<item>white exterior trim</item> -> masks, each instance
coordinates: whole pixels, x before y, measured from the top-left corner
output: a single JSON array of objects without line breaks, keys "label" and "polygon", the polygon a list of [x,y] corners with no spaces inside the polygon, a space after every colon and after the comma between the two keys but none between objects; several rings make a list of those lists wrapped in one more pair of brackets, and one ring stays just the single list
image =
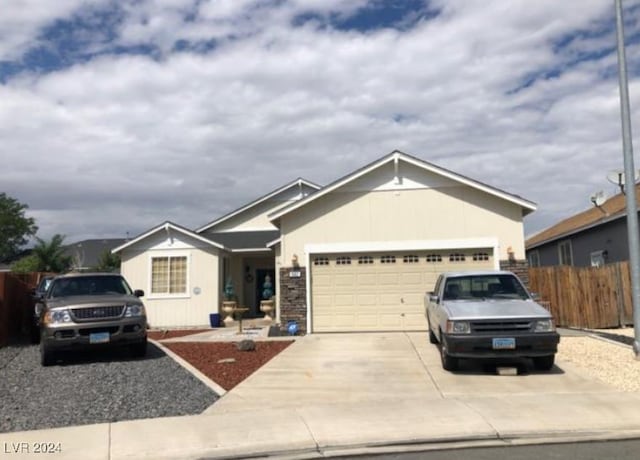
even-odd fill
[{"label": "white exterior trim", "polygon": [[[321,187],[313,183],[301,178],[296,180],[281,187],[274,191],[255,200],[244,206],[221,217],[216,220],[197,229],[195,233],[200,233],[225,221],[269,199],[274,197],[291,188],[296,186],[300,188],[305,185],[318,191]],[[270,228],[269,230],[274,230]]]},{"label": "white exterior trim", "polygon": [[349,253],[395,251],[459,249],[486,248],[493,248],[494,269],[500,270],[499,251],[499,243],[497,238],[470,238],[468,239],[434,240],[392,241],[329,243],[307,244],[303,247],[305,252],[306,292],[307,334],[313,333],[312,324],[311,268],[311,255],[327,253]]},{"label": "white exterior trim", "polygon": [[[148,270],[147,293],[146,298],[151,300],[170,299],[187,299],[191,298],[190,278],[191,262],[191,255],[190,251],[184,250],[177,250],[173,251],[169,250],[164,250],[160,251],[150,251],[148,254]],[[164,257],[172,258],[181,257],[186,257],[187,270],[186,271],[186,292],[184,293],[166,294],[152,293],[152,260],[155,258],[161,258]]]},{"label": "white exterior trim", "polygon": [[263,248],[261,247],[259,248],[249,248],[233,249],[229,251],[232,253],[239,253],[258,252],[262,252],[269,253],[273,250],[267,247]]},{"label": "white exterior trim", "polygon": [[468,186],[485,192],[516,204],[529,211],[534,211],[538,208],[534,203],[519,197],[468,178],[439,167],[424,161],[413,158],[399,151],[396,150],[389,155],[365,167],[358,171],[343,178],[311,195],[280,210],[273,213],[268,216],[272,222],[320,197],[325,195],[349,183],[392,161],[397,165],[398,161],[401,160],[420,168],[439,175]]},{"label": "white exterior trim", "polygon": [[425,250],[456,249],[483,248],[490,247],[496,249],[499,245],[497,238],[468,238],[463,239],[437,240],[418,240],[396,241],[360,242],[306,244],[304,247],[305,253],[336,253],[359,252],[373,251],[377,252],[384,251]]},{"label": "white exterior trim", "polygon": [[164,230],[168,235],[171,230],[185,235],[219,249],[226,250],[228,249],[223,246],[188,230],[180,227],[170,222],[165,222],[130,241],[113,249],[111,252],[115,254],[126,248],[136,244],[141,241],[158,232]]},{"label": "white exterior trim", "polygon": [[281,237],[278,238],[272,241],[267,243],[266,246],[267,248],[271,248],[274,246],[275,246],[281,242]]}]

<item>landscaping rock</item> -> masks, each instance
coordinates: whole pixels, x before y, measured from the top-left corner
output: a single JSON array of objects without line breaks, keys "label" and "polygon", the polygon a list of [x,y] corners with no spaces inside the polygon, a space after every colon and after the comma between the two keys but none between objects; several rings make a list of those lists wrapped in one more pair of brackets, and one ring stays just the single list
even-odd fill
[{"label": "landscaping rock", "polygon": [[253,351],[256,349],[256,345],[254,341],[249,339],[246,339],[236,343],[236,346],[239,351]]}]

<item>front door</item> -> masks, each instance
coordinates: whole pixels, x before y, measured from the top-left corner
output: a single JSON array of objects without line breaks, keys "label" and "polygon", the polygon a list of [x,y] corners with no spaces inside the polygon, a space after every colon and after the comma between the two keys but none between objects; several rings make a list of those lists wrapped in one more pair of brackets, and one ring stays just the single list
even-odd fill
[{"label": "front door", "polygon": [[275,274],[275,269],[256,269],[256,285],[255,299],[256,311],[255,313],[257,317],[261,317],[265,315],[260,311],[260,302],[263,298],[264,284],[267,276],[271,277],[270,278],[272,295],[275,295],[276,291]]}]

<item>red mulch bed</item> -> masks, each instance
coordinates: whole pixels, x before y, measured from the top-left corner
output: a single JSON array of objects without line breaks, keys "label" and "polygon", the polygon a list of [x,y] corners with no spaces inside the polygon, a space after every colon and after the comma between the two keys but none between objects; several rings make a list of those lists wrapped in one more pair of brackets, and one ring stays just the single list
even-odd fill
[{"label": "red mulch bed", "polygon": [[148,338],[155,340],[162,340],[180,337],[204,332],[211,331],[211,329],[189,329],[185,330],[156,330],[148,331]]},{"label": "red mulch bed", "polygon": [[[233,342],[182,342],[164,343],[163,345],[184,359],[227,391],[233,388],[290,345],[293,341],[272,341],[268,342],[256,342],[256,349],[252,351],[239,351]],[[231,360],[235,361],[219,363],[220,360]]]}]

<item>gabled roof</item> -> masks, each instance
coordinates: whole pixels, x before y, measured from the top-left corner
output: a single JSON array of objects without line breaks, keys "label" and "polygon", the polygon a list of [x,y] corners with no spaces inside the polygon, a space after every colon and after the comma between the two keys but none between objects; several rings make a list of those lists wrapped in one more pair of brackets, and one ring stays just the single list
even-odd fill
[{"label": "gabled roof", "polygon": [[301,178],[299,178],[253,201],[248,204],[229,213],[197,229],[195,233],[201,233],[212,227],[217,225],[270,199],[294,187],[300,187],[304,185],[318,191],[321,187],[316,184]]},{"label": "gabled roof", "polygon": [[[568,237],[571,235],[626,216],[626,204],[625,195],[621,193],[612,197],[606,201],[599,207],[593,207],[587,210],[581,212],[561,221],[554,225],[532,236],[526,240],[525,245],[526,249],[528,250],[559,239]],[[640,202],[640,184],[636,184],[636,197]]]},{"label": "gabled roof", "polygon": [[323,188],[317,192],[303,199],[289,205],[273,213],[268,216],[271,221],[275,221],[287,214],[306,205],[311,202],[359,178],[384,165],[392,162],[403,161],[423,169],[430,172],[482,191],[514,203],[522,207],[525,215],[537,209],[536,204],[521,197],[508,193],[504,191],[435,165],[397,150],[337,180]]},{"label": "gabled roof", "polygon": [[208,244],[219,249],[227,250],[227,248],[220,244],[202,236],[186,228],[169,221],[167,221],[159,225],[144,233],[139,235],[126,243],[117,247],[112,250],[112,253],[117,253],[128,247],[135,245],[140,241],[158,232],[163,231],[167,232],[172,231],[183,234],[190,237]]}]

